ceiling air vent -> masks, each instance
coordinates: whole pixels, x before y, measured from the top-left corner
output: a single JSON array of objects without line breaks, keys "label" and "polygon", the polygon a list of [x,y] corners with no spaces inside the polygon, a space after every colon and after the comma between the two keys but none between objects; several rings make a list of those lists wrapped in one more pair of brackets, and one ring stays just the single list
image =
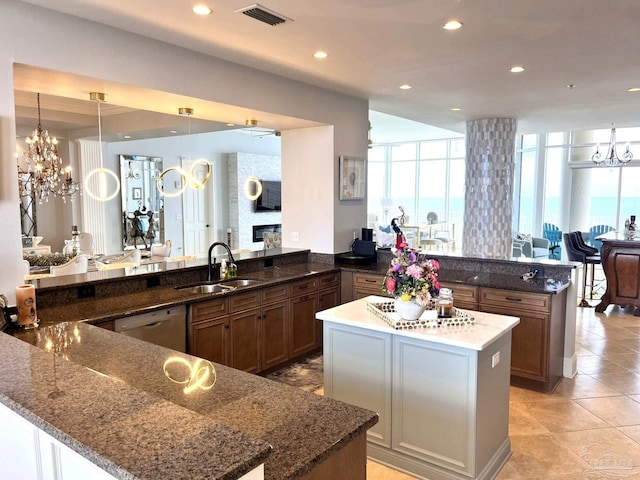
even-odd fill
[{"label": "ceiling air vent", "polygon": [[278,25],[293,20],[268,9],[259,4],[254,4],[252,5],[235,11],[235,13],[242,13],[257,20],[272,26]]}]

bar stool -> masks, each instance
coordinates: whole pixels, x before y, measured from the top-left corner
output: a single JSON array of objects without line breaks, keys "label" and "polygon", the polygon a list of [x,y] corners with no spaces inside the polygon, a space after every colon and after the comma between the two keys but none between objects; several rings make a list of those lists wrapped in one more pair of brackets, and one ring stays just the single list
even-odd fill
[{"label": "bar stool", "polygon": [[581,240],[581,232],[563,233],[563,238],[568,257],[570,261],[577,261],[583,263],[583,276],[582,299],[578,306],[581,307],[592,307],[586,300],[586,293],[588,265],[591,265],[591,293],[593,292],[594,284],[594,277],[595,265],[601,263],[601,259],[600,255],[594,255],[594,248],[585,245],[586,249],[581,246],[579,236]]}]

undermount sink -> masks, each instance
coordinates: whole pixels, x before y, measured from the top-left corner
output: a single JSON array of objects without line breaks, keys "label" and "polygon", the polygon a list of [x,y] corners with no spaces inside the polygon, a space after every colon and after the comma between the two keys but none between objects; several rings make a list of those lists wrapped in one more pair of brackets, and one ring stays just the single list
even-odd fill
[{"label": "undermount sink", "polygon": [[226,286],[230,286],[236,288],[240,288],[255,285],[263,282],[257,279],[230,279],[220,282],[221,285]]},{"label": "undermount sink", "polygon": [[197,285],[194,285],[182,287],[175,287],[179,290],[183,291],[187,291],[191,293],[201,293],[216,294],[220,294],[232,291],[236,289],[236,287],[231,285],[215,284],[201,284]]}]

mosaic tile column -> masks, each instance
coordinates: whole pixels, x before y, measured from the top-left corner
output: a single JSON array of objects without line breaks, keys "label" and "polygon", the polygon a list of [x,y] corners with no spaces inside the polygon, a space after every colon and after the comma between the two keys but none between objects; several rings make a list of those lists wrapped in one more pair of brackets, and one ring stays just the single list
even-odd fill
[{"label": "mosaic tile column", "polygon": [[515,163],[515,143],[517,120],[505,118],[493,118],[467,122],[466,145],[467,149],[465,183],[465,205],[463,239],[463,255],[482,258],[507,258],[512,256],[512,228],[513,182]]}]

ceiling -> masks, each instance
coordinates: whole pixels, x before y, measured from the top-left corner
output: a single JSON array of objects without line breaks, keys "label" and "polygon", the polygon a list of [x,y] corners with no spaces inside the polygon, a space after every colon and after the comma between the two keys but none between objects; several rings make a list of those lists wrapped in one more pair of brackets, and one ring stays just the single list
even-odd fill
[{"label": "ceiling", "polygon": [[[640,126],[640,93],[630,93],[627,89],[640,86],[640,64],[637,60],[640,43],[640,2],[636,0],[544,0],[327,0],[316,2],[293,0],[263,0],[262,5],[292,20],[272,27],[235,11],[252,4],[242,0],[203,0],[214,12],[202,18],[192,12],[194,0],[159,1],[153,0],[29,0],[33,4],[88,19],[252,67],[369,100],[371,110],[464,134],[466,120],[493,117],[517,117],[521,133],[607,128],[613,122],[619,127]],[[464,23],[461,30],[445,31],[441,25],[454,18]],[[312,56],[318,49],[328,53],[328,58],[319,61]],[[525,72],[514,74],[508,70],[515,65],[525,66]],[[413,88],[401,91],[401,84],[410,84]],[[373,123],[373,136],[382,127]]]}]

